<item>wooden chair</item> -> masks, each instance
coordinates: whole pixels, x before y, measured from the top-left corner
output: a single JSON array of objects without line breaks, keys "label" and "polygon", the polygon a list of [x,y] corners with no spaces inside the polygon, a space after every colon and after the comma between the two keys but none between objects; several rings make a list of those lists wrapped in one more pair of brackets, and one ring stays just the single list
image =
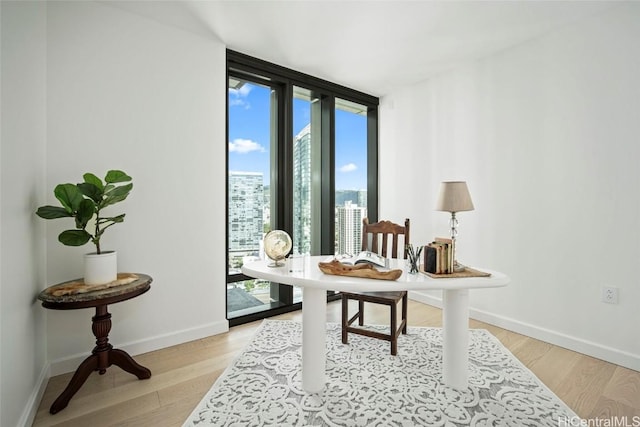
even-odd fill
[{"label": "wooden chair", "polygon": [[[407,318],[407,291],[391,291],[387,292],[342,292],[342,343],[347,345],[349,332],[380,339],[390,341],[392,355],[397,355],[397,339],[400,333],[406,334]],[[399,242],[399,236],[403,236],[402,248],[403,258],[407,258],[406,246],[409,242],[410,221],[406,218],[403,226],[387,221],[381,221],[369,225],[368,218],[364,218],[362,232],[362,250],[370,250],[388,258],[397,258]],[[357,318],[359,326],[364,326],[364,302],[386,305],[390,307],[390,335],[357,327],[351,326]],[[358,312],[350,318],[348,311],[349,300],[358,300]],[[402,300],[401,320],[399,325],[397,321],[397,304]],[[390,255],[388,248],[391,244]]]}]

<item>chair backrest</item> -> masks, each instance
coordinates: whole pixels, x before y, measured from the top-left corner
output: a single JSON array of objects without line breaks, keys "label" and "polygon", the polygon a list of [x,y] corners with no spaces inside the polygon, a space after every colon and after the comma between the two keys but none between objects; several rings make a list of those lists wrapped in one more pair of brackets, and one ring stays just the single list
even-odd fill
[{"label": "chair backrest", "polygon": [[[407,251],[406,247],[410,242],[409,238],[410,224],[409,218],[405,219],[404,226],[384,220],[376,223],[369,224],[368,219],[364,217],[362,231],[362,245],[361,247],[363,251],[369,250],[388,258],[398,258],[398,254],[399,236],[403,236],[403,240],[401,248],[403,249],[403,258],[407,259]],[[391,246],[391,253],[389,256],[389,243]]]}]

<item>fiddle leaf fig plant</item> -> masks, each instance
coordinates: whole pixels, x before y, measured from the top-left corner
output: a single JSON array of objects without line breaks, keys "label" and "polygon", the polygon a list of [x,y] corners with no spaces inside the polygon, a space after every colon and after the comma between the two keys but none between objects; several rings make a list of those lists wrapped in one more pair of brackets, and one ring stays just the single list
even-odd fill
[{"label": "fiddle leaf fig plant", "polygon": [[118,170],[109,170],[103,181],[91,172],[83,175],[84,182],[76,184],[66,183],[57,185],[54,190],[54,194],[62,206],[54,206],[48,205],[39,207],[35,214],[45,219],[53,219],[71,217],[75,219],[75,229],[64,230],[57,239],[63,244],[69,246],[82,246],[90,241],[95,245],[97,254],[101,254],[100,240],[106,229],[116,224],[124,221],[125,214],[114,216],[103,216],[102,211],[106,207],[122,201],[126,199],[133,187],[132,178],[122,171]]}]

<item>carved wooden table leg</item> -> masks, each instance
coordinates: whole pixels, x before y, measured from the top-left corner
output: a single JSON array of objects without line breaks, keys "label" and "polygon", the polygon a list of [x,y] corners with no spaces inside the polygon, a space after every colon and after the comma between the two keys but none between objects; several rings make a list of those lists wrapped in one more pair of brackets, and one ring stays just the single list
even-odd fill
[{"label": "carved wooden table leg", "polygon": [[107,312],[107,305],[96,306],[96,314],[92,319],[92,330],[96,339],[96,347],[93,349],[92,354],[98,356],[98,366],[96,370],[98,370],[100,375],[104,374],[110,365],[109,360],[109,353],[113,347],[108,341],[108,335],[111,329],[112,324],[111,319],[111,314]]},{"label": "carved wooden table leg", "polygon": [[109,355],[109,359],[111,364],[118,366],[125,371],[137,376],[138,379],[147,379],[151,377],[151,371],[147,368],[137,363],[129,354],[122,350],[118,349],[112,349]]},{"label": "carved wooden table leg", "polygon": [[54,402],[51,406],[49,412],[52,414],[56,414],[67,406],[70,400],[84,383],[90,374],[94,371],[98,369],[98,357],[95,355],[91,355],[83,361],[77,369],[69,383],[65,389]]},{"label": "carved wooden table leg", "polygon": [[135,362],[131,356],[123,350],[113,349],[112,345],[108,343],[108,335],[112,326],[111,315],[107,310],[107,305],[100,305],[96,307],[96,314],[92,319],[92,330],[96,339],[96,346],[92,351],[92,355],[85,359],[77,369],[71,380],[65,389],[55,401],[50,408],[50,413],[54,414],[65,408],[68,404],[70,400],[84,383],[92,371],[98,371],[100,375],[104,374],[109,366],[115,365],[141,379],[147,379],[151,377],[151,371],[147,368]]}]

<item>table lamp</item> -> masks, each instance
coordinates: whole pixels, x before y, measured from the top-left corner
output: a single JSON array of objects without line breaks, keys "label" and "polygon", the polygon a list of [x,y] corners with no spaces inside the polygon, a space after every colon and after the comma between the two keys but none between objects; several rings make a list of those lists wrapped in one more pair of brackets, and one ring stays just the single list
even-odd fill
[{"label": "table lamp", "polygon": [[458,222],[456,218],[456,213],[458,212],[475,210],[470,196],[466,182],[462,181],[450,181],[441,183],[439,194],[435,210],[450,212],[451,216],[450,224],[451,230],[452,250],[454,261],[454,272],[464,271],[464,266],[457,263],[455,252]]}]

